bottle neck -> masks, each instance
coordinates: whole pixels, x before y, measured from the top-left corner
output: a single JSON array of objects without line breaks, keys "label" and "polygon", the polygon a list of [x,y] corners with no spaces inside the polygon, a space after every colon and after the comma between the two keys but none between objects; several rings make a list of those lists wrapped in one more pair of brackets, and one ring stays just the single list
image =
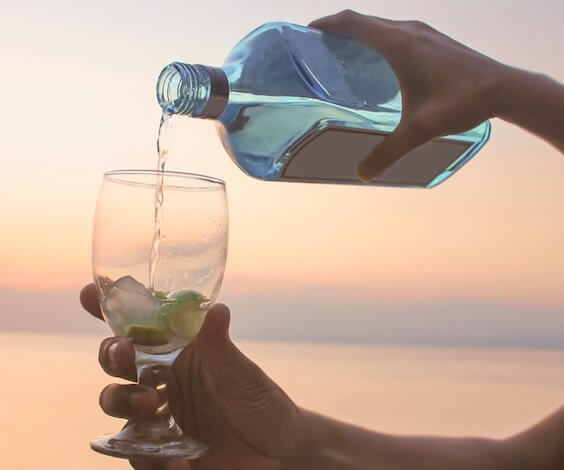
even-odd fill
[{"label": "bottle neck", "polygon": [[229,95],[229,84],[225,72],[220,68],[174,62],[166,66],[162,71],[158,79],[156,89],[157,99],[164,112],[171,114],[180,114],[195,117],[215,119],[220,116],[226,107]]}]

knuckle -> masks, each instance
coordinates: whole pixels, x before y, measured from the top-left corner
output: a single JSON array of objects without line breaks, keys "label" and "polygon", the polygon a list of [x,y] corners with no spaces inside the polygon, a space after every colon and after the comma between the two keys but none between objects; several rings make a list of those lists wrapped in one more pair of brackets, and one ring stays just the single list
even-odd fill
[{"label": "knuckle", "polygon": [[427,30],[428,26],[427,24],[423,22],[418,20],[413,20],[412,23],[414,27],[415,28],[419,30]]},{"label": "knuckle", "polygon": [[411,30],[415,32],[424,32],[429,30],[430,28],[427,24],[421,21],[417,20],[411,20],[403,22],[403,25],[406,30],[407,29]]},{"label": "knuckle", "polygon": [[336,17],[339,21],[346,22],[350,22],[354,21],[360,17],[361,15],[355,11],[351,9],[344,9],[336,15]]},{"label": "knuckle", "polygon": [[431,29],[427,24],[417,20],[411,20],[409,21],[405,21],[400,24],[400,28],[404,37],[406,41],[410,47],[417,47],[421,43],[428,40],[429,36],[429,33]]}]

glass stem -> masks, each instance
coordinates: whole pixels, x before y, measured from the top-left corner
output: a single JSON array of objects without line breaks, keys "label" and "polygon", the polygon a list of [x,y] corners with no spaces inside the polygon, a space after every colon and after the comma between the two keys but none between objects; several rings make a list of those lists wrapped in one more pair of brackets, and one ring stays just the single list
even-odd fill
[{"label": "glass stem", "polygon": [[167,381],[171,365],[178,354],[177,352],[160,355],[154,355],[136,351],[136,364],[138,383],[153,388],[157,393],[159,397],[159,404],[152,418],[147,419],[148,422],[160,422],[164,421],[168,422],[168,428],[177,427],[177,426],[171,414],[168,400]]},{"label": "glass stem", "polygon": [[155,355],[139,352],[135,354],[139,383],[154,388],[159,396],[159,406],[152,416],[140,419],[134,418],[128,421],[121,431],[110,436],[103,436],[92,441],[91,446],[96,451],[117,457],[159,459],[166,460],[176,458],[199,458],[207,452],[207,446],[185,434],[176,422],[170,411],[167,394],[167,380],[170,375],[170,367],[178,353],[173,353],[166,355]]}]

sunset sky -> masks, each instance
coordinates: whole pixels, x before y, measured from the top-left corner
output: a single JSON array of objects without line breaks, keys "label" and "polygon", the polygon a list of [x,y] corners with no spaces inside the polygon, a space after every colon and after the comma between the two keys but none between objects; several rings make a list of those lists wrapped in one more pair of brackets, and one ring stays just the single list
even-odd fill
[{"label": "sunset sky", "polygon": [[[498,60],[548,74],[564,82],[563,1],[367,1],[275,1],[216,2],[168,1],[99,0],[94,2],[29,0],[3,6],[0,28],[2,55],[0,171],[3,176],[0,203],[3,221],[0,236],[0,287],[9,292],[75,289],[90,281],[90,250],[93,213],[102,172],[119,168],[153,168],[156,164],[156,135],[160,110],[154,96],[154,84],[162,67],[174,60],[218,66],[236,41],[260,23],[279,19],[304,24],[315,18],[347,8],[394,19],[419,19]],[[387,311],[401,312],[405,305],[425,305],[417,318],[424,324],[427,312],[438,322],[451,315],[483,316],[482,327],[487,333],[488,312],[497,312],[496,326],[500,333],[518,323],[524,336],[529,324],[534,330],[536,309],[544,311],[542,331],[564,333],[564,157],[547,144],[508,124],[495,119],[490,143],[466,167],[442,185],[431,190],[368,188],[261,182],[245,176],[226,156],[211,121],[176,118],[169,169],[209,174],[226,180],[230,209],[230,249],[223,294],[242,308],[258,298],[264,303],[262,315],[282,315],[280,298],[307,316],[310,300],[330,318],[353,319],[359,305],[366,319],[385,304]],[[528,310],[530,323],[521,323]]]}]

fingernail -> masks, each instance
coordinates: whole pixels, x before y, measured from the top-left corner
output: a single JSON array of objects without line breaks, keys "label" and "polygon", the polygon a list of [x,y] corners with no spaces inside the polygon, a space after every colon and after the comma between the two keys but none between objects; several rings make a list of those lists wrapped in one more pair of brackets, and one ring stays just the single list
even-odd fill
[{"label": "fingernail", "polygon": [[111,371],[117,372],[118,366],[116,360],[118,348],[118,344],[119,343],[115,342],[109,346],[108,351],[107,357],[108,359],[108,366]]},{"label": "fingernail", "polygon": [[363,163],[361,163],[357,169],[357,173],[360,179],[364,182],[370,182],[375,175],[370,174],[363,165]]}]

